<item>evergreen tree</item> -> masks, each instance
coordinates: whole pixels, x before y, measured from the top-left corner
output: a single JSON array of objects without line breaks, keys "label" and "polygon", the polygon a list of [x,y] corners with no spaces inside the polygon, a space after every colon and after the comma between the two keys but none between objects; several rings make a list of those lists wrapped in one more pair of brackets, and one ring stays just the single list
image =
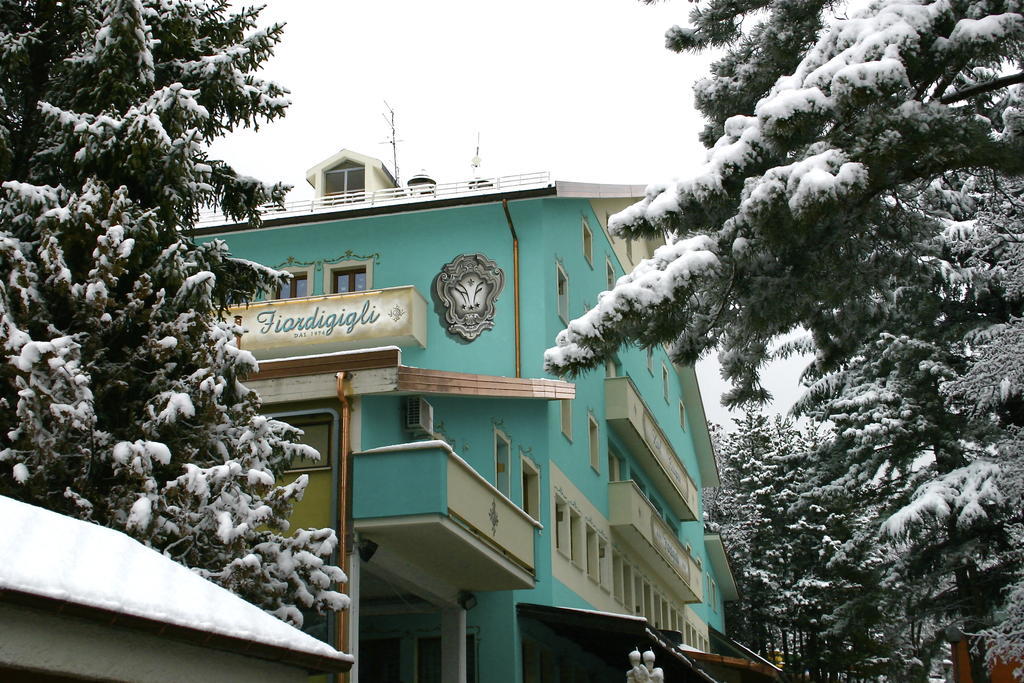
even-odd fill
[{"label": "evergreen tree", "polygon": [[716,444],[722,478],[722,489],[706,509],[727,542],[736,574],[741,599],[727,606],[731,635],[765,654],[780,652],[787,670],[802,672],[812,681],[866,679],[893,672],[899,658],[894,642],[884,631],[878,583],[885,550],[859,531],[875,520],[863,506],[852,506],[828,496],[821,496],[807,480],[810,457],[819,439],[818,434],[796,428],[790,421],[749,412],[736,424],[736,431],[720,434]]},{"label": "evergreen tree", "polygon": [[[625,237],[671,236],[668,243],[600,298],[597,307],[570,323],[546,357],[548,370],[568,375],[595,366],[622,343],[667,344],[674,360],[690,364],[715,347],[733,388],[724,400],[729,406],[766,400],[757,371],[775,355],[798,350],[814,354],[804,378],[813,385],[800,409],[836,426],[835,437],[820,446],[807,474],[824,495],[862,502],[891,538],[898,566],[885,580],[908,591],[904,607],[895,606],[901,632],[919,630],[906,639],[915,677],[925,676],[942,619],[958,620],[971,631],[990,622],[1011,581],[1013,537],[1007,533],[1024,509],[1018,433],[1024,425],[1018,380],[1024,363],[1014,344],[1022,312],[1018,243],[1019,177],[1023,170],[1020,74],[1001,75],[1024,62],[1024,18],[1017,3],[934,0],[882,0],[848,19],[834,3],[800,0],[707,0],[691,11],[692,28],[670,29],[666,42],[675,50],[726,49],[697,89],[697,104],[709,123],[702,136],[710,148],[704,168],[686,179],[648,187],[646,199],[611,219],[611,230]],[[806,338],[775,349],[775,339],[802,328]],[[1020,631],[998,630],[997,651]],[[937,605],[928,621],[915,609]]]},{"label": "evergreen tree", "polygon": [[231,257],[222,241],[197,244],[188,236],[202,207],[220,206],[230,216],[258,224],[258,205],[281,200],[287,188],[262,184],[207,156],[208,143],[237,126],[251,126],[283,116],[287,101],[283,88],[253,76],[280,38],[281,26],[256,31],[257,9],[230,10],[227,0],[0,0],[0,324],[0,494],[121,530],[284,619],[301,625],[301,610],[340,610],[348,600],[331,587],[345,576],[329,562],[337,542],[333,530],[300,530],[287,536],[287,514],[306,486],[305,476],[283,487],[278,481],[292,456],[314,454],[294,442],[296,430],[259,414],[259,399],[239,381],[257,367],[252,356],[234,343],[240,329],[222,319],[227,307],[279,286],[281,274]]}]

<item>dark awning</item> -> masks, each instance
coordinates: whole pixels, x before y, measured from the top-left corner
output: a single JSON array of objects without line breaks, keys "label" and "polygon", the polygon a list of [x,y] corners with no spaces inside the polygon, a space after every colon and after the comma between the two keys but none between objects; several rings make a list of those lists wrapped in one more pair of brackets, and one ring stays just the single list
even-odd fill
[{"label": "dark awning", "polygon": [[738,675],[741,683],[772,683],[786,680],[783,671],[761,656],[716,629],[709,627],[709,638],[712,654],[695,653],[693,657],[713,670],[716,667],[733,672],[733,676]]},{"label": "dark awning", "polygon": [[533,619],[556,630],[559,635],[569,639],[613,668],[628,669],[627,654],[635,648],[642,650],[649,647],[656,653],[656,666],[663,668],[666,680],[676,683],[719,683],[706,673],[674,646],[669,637],[653,627],[644,618],[576,609],[521,603],[517,605],[518,617]]}]

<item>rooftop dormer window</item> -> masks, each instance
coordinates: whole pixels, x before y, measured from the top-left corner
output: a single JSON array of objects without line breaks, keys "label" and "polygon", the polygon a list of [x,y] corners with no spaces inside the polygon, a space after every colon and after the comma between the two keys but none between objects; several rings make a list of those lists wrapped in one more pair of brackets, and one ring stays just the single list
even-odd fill
[{"label": "rooftop dormer window", "polygon": [[330,195],[365,190],[365,166],[352,162],[346,162],[324,173],[325,185],[325,194]]}]

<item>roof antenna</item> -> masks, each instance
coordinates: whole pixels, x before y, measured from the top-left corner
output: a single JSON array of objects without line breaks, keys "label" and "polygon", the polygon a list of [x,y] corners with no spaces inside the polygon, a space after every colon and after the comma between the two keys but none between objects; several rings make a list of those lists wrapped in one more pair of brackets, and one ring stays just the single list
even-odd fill
[{"label": "roof antenna", "polygon": [[480,134],[478,131],[477,138],[476,149],[474,157],[471,159],[470,163],[473,170],[473,177],[474,179],[478,177],[478,171],[481,164],[480,151]]},{"label": "roof antenna", "polygon": [[389,126],[390,130],[390,136],[380,144],[390,144],[392,148],[394,177],[396,185],[400,185],[399,178],[399,170],[397,160],[397,143],[402,141],[397,138],[395,120],[395,112],[385,100],[384,102],[385,106],[390,114],[382,114]]}]

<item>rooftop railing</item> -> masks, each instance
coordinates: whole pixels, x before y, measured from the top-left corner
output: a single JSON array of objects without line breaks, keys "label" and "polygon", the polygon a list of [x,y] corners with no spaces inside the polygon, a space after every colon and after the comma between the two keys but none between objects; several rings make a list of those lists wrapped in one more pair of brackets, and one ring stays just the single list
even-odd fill
[{"label": "rooftop railing", "polygon": [[[282,205],[265,205],[259,209],[264,220],[322,213],[332,213],[371,207],[411,203],[440,199],[476,196],[508,191],[539,188],[550,186],[550,173],[546,172],[531,173],[485,178],[479,178],[449,183],[428,184],[382,189],[370,192],[358,191],[333,194],[313,199],[286,202]],[[210,227],[234,222],[219,211],[201,213],[195,227]]]}]

